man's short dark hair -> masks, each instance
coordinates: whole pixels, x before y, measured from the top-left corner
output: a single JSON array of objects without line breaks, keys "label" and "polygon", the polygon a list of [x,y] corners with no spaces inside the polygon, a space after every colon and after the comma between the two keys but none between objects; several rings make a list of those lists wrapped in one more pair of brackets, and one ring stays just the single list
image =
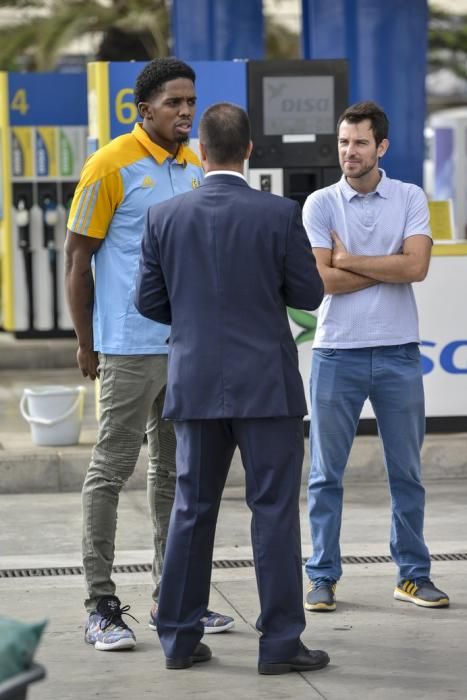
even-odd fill
[{"label": "man's short dark hair", "polygon": [[134,100],[137,107],[140,102],[148,102],[154,95],[162,89],[164,84],[170,81],[180,78],[185,78],[195,83],[196,75],[193,69],[188,65],[182,61],[174,57],[163,57],[154,59],[147,64],[137,76],[134,91]]},{"label": "man's short dark hair", "polygon": [[372,101],[364,101],[352,105],[345,110],[339,118],[337,125],[337,132],[339,132],[340,125],[344,120],[353,124],[358,123],[367,119],[371,121],[371,128],[377,145],[379,145],[382,141],[388,137],[389,125],[389,121],[386,114],[379,105]]},{"label": "man's short dark hair", "polygon": [[244,159],[249,145],[251,132],[249,119],[247,113],[240,107],[234,104],[225,102],[215,104],[205,110],[201,118],[199,126],[199,139],[206,151],[209,161],[216,164],[242,163]]}]

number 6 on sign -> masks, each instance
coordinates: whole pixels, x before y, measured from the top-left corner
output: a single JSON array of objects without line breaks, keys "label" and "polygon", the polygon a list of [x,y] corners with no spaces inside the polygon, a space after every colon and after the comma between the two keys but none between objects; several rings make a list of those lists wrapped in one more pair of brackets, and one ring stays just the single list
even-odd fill
[{"label": "number 6 on sign", "polygon": [[29,109],[29,106],[27,102],[26,90],[24,88],[18,89],[13,98],[10,106],[12,110],[18,111],[22,115],[26,115]]},{"label": "number 6 on sign", "polygon": [[[124,88],[117,93],[115,103],[115,110],[117,119],[120,123],[127,124],[133,123],[137,117],[137,109],[133,101],[134,90],[130,88]],[[124,100],[129,96],[132,98]]]}]

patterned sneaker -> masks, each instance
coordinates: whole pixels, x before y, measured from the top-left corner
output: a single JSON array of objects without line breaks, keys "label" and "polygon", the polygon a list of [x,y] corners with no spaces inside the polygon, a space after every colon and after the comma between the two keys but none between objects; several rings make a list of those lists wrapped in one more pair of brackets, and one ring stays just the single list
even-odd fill
[{"label": "patterned sneaker", "polygon": [[122,619],[122,614],[129,614],[130,605],[122,607],[119,599],[115,596],[103,596],[99,601],[95,611],[90,614],[86,625],[85,634],[85,641],[90,644],[93,644],[96,650],[108,651],[126,649],[133,649],[137,643],[133,632]]},{"label": "patterned sneaker", "polygon": [[[204,633],[207,634],[218,633],[226,631],[233,628],[235,623],[232,617],[207,610],[205,616],[200,619],[204,625]],[[148,625],[150,629],[157,631],[156,617],[157,613],[157,603],[153,603],[150,613]]]},{"label": "patterned sneaker", "polygon": [[394,591],[394,598],[398,600],[414,603],[416,605],[424,607],[448,607],[450,602],[447,594],[436,588],[432,581],[428,578],[421,578],[413,580],[405,579],[400,581]]},{"label": "patterned sneaker", "polygon": [[204,625],[204,634],[210,634],[224,632],[233,628],[235,624],[234,620],[232,617],[208,610],[207,609],[205,616],[201,617],[201,621]]},{"label": "patterned sneaker", "polygon": [[148,625],[151,630],[156,631],[157,631],[156,617],[158,608],[158,606],[157,602],[154,602],[150,610],[149,617]]},{"label": "patterned sneaker", "polygon": [[305,607],[306,610],[314,612],[325,612],[334,611],[336,608],[336,597],[335,599],[336,582],[321,578],[313,581],[310,581],[306,598]]}]

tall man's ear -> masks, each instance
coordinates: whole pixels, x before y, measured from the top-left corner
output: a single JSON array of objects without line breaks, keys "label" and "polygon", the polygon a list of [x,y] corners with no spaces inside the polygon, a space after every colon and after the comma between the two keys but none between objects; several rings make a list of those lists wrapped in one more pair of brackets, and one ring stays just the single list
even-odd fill
[{"label": "tall man's ear", "polygon": [[253,148],[253,143],[250,139],[244,159],[247,160],[250,158]]},{"label": "tall man's ear", "polygon": [[377,152],[378,158],[382,158],[387,151],[389,146],[389,140],[387,139],[383,139],[380,143],[377,148]]},{"label": "tall man's ear", "polygon": [[150,119],[152,117],[151,116],[148,110],[148,106],[149,106],[147,102],[139,102],[137,106],[137,109],[139,114],[143,119],[146,118]]}]

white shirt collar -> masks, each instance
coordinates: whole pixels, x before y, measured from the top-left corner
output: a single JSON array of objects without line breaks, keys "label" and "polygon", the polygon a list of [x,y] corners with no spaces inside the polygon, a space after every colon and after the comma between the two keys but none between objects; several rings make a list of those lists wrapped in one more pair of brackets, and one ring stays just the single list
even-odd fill
[{"label": "white shirt collar", "polygon": [[214,170],[216,171],[211,171],[207,173],[205,173],[205,178],[206,178],[213,175],[232,175],[240,178],[247,182],[246,177],[245,179],[244,175],[237,171],[225,170]]}]

